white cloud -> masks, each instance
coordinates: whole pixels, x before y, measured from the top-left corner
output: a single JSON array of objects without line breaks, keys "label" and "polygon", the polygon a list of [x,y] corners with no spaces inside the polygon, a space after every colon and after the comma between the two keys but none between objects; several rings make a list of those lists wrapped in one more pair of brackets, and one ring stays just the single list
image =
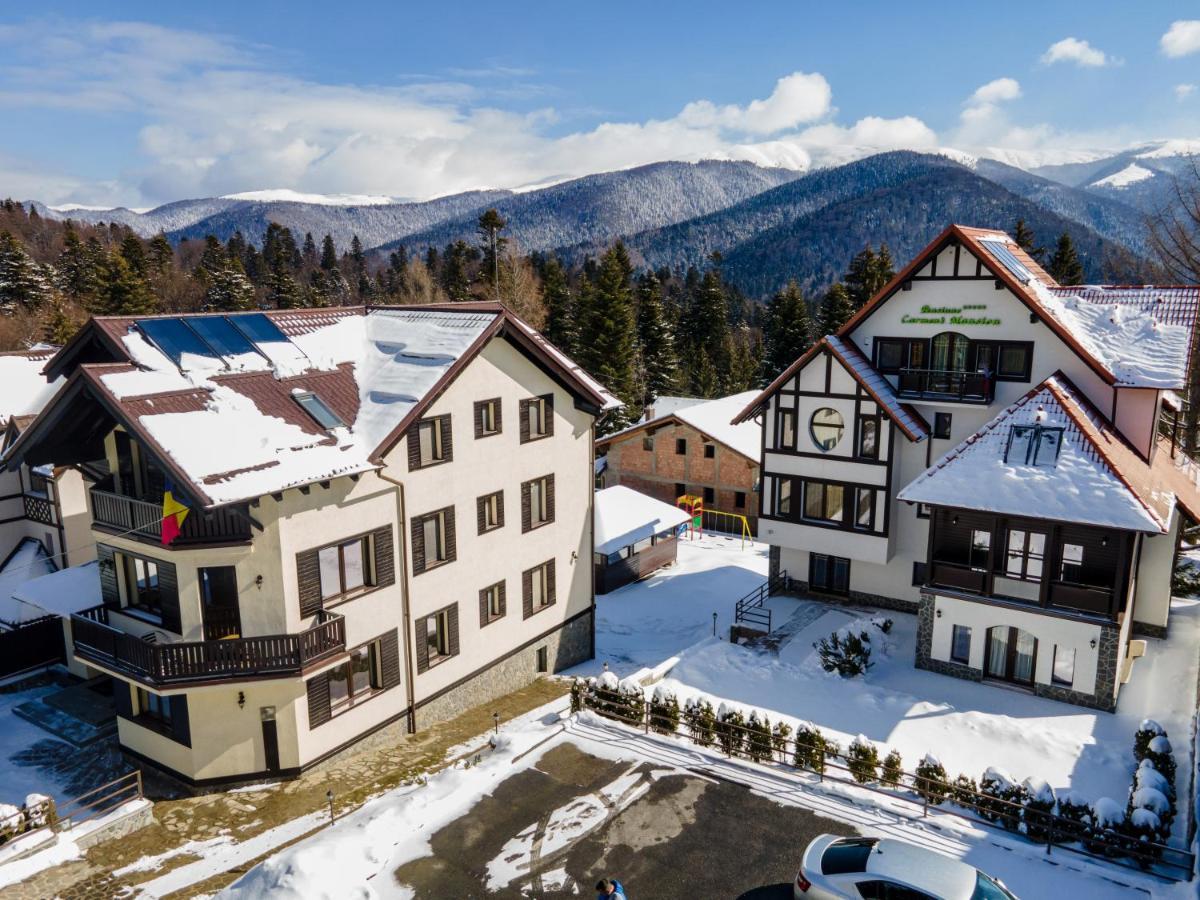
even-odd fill
[{"label": "white cloud", "polygon": [[968,101],[968,106],[978,106],[1014,100],[1021,96],[1021,89],[1019,83],[1014,78],[1002,77],[989,82],[979,87],[971,96]]},{"label": "white cloud", "polygon": [[1200,20],[1179,20],[1172,23],[1167,32],[1160,38],[1161,51],[1168,57],[1181,57],[1200,51]]},{"label": "white cloud", "polygon": [[678,118],[689,126],[700,127],[716,126],[756,134],[771,134],[822,118],[831,111],[832,93],[830,86],[822,75],[797,72],[779,79],[771,95],[765,99],[753,101],[744,107],[734,105],[718,106],[706,100],[695,101],[685,106]]},{"label": "white cloud", "polygon": [[1051,45],[1041,58],[1043,64],[1049,65],[1061,62],[1070,62],[1083,67],[1103,67],[1113,62],[1104,52],[1091,46],[1088,41],[1071,37],[1067,37]]},{"label": "white cloud", "polygon": [[1196,91],[1197,85],[1190,83],[1182,83],[1174,86],[1174,92],[1178,101],[1183,101],[1190,97]]}]

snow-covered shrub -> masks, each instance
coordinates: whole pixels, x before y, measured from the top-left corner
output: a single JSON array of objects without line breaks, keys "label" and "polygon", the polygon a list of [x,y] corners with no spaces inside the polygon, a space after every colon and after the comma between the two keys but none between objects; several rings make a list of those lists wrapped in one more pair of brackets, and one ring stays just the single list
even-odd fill
[{"label": "snow-covered shrub", "polygon": [[1053,823],[1055,843],[1070,843],[1081,840],[1090,830],[1093,819],[1091,804],[1084,798],[1071,792],[1058,797],[1057,818]]},{"label": "snow-covered shrub", "polygon": [[23,810],[25,823],[25,831],[57,823],[57,814],[55,802],[51,797],[38,793],[29,793],[26,798]]},{"label": "snow-covered shrub", "polygon": [[919,796],[931,805],[938,805],[947,798],[949,791],[946,772],[943,766],[937,758],[927,753],[915,769],[914,788]]},{"label": "snow-covered shrub", "polygon": [[843,677],[855,677],[864,674],[870,668],[871,646],[869,633],[865,631],[854,632],[844,628],[826,638],[822,638],[813,645],[817,652],[821,667],[827,672],[836,672]]},{"label": "snow-covered shrub", "polygon": [[744,742],[746,721],[741,712],[721,704],[717,713],[716,733],[718,742],[723,752],[728,756],[737,755],[741,750]]},{"label": "snow-covered shrub", "polygon": [[880,781],[886,786],[897,788],[901,786],[903,775],[903,764],[901,754],[893,748],[883,759]]},{"label": "snow-covered shrub", "polygon": [[1022,786],[1026,796],[1023,813],[1023,831],[1030,840],[1041,843],[1049,842],[1054,833],[1053,818],[1056,802],[1056,796],[1051,786],[1042,779],[1027,778]]},{"label": "snow-covered shrub", "polygon": [[971,812],[977,813],[979,803],[978,786],[974,779],[964,774],[959,774],[950,785],[950,799],[958,805]]},{"label": "snow-covered shrub", "polygon": [[1200,570],[1191,560],[1181,556],[1176,563],[1172,578],[1172,595],[1176,596],[1187,597],[1195,596],[1200,593]]},{"label": "snow-covered shrub", "polygon": [[586,683],[581,678],[573,678],[570,687],[570,713],[579,713],[584,707],[584,699],[587,687]]},{"label": "snow-covered shrub", "polygon": [[1025,788],[1000,769],[989,767],[980,780],[978,812],[987,820],[998,823],[1007,830],[1018,831],[1021,824],[1021,813],[1026,800]]},{"label": "snow-covered shrub", "polygon": [[824,772],[829,743],[819,729],[807,722],[801,722],[797,727],[795,741],[795,747],[793,761],[796,766],[819,774]]},{"label": "snow-covered shrub", "polygon": [[1162,851],[1158,845],[1164,841],[1162,821],[1153,810],[1146,808],[1135,808],[1130,812],[1122,829],[1122,834],[1127,838],[1129,854],[1142,869],[1148,869],[1161,857]]},{"label": "snow-covered shrub", "polygon": [[864,736],[860,734],[850,743],[847,756],[847,766],[851,775],[857,783],[864,784],[876,780],[879,763],[879,757],[877,749],[871,741]]},{"label": "snow-covered shrub", "polygon": [[1126,818],[1124,809],[1120,804],[1108,797],[1101,797],[1093,804],[1089,828],[1083,839],[1083,846],[1090,852],[1111,857],[1122,856],[1121,847]]},{"label": "snow-covered shrub", "polygon": [[600,715],[626,722],[628,724],[640,724],[645,714],[645,697],[641,685],[629,680],[619,680],[612,672],[607,672],[589,682],[589,705]]},{"label": "snow-covered shrub", "polygon": [[1157,771],[1167,780],[1168,784],[1174,785],[1176,770],[1176,764],[1174,759],[1170,742],[1165,734],[1153,737],[1149,742],[1144,759],[1150,762]]},{"label": "snow-covered shrub", "polygon": [[773,754],[772,729],[769,719],[756,710],[751,712],[748,720],[746,735],[747,753],[754,762],[765,762],[770,760]]},{"label": "snow-covered shrub", "polygon": [[664,686],[660,685],[655,688],[650,702],[649,725],[652,730],[658,733],[672,735],[677,732],[681,714],[678,700],[674,693]]},{"label": "snow-covered shrub", "polygon": [[872,617],[871,623],[881,631],[885,635],[890,633],[894,624],[893,620],[891,618],[879,616],[880,617]]},{"label": "snow-covered shrub", "polygon": [[780,762],[787,762],[787,745],[792,733],[792,729],[790,725],[784,722],[780,722],[775,724],[772,730],[772,747],[776,754]]},{"label": "snow-covered shrub", "polygon": [[4,843],[21,832],[24,820],[23,811],[14,805],[0,803],[0,843]]},{"label": "snow-covered shrub", "polygon": [[683,717],[691,739],[702,747],[711,746],[714,740],[714,734],[716,722],[716,714],[710,702],[704,698],[694,697],[688,700],[683,713]]},{"label": "snow-covered shrub", "polygon": [[1153,810],[1160,819],[1164,830],[1164,837],[1169,835],[1171,826],[1177,813],[1176,797],[1173,784],[1154,767],[1152,758],[1146,757],[1135,771],[1131,791],[1129,811],[1135,808],[1145,808]]},{"label": "snow-covered shrub", "polygon": [[1167,732],[1160,724],[1151,719],[1144,719],[1135,733],[1134,738],[1134,759],[1139,763],[1148,756],[1150,742],[1157,737],[1166,737]]}]

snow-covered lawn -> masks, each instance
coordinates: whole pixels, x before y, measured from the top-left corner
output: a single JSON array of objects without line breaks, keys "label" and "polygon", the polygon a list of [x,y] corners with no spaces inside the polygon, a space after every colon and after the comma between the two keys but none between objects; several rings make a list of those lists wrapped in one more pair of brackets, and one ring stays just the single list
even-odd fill
[{"label": "snow-covered lawn", "polygon": [[735,601],[759,586],[766,578],[768,562],[766,545],[747,542],[744,549],[740,539],[709,535],[697,541],[679,540],[677,563],[641,581],[597,597],[596,658],[572,671],[573,675],[596,674],[604,663],[622,677],[644,667],[653,667],[713,633],[713,612],[717,613],[717,635],[728,635]]}]

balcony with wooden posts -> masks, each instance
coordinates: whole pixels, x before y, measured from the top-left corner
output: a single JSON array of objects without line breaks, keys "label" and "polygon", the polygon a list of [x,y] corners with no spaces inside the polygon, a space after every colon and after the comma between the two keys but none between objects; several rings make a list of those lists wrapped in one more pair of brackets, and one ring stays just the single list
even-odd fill
[{"label": "balcony with wooden posts", "polygon": [[[90,489],[93,524],[101,530],[112,532],[146,543],[160,544],[163,509],[161,496],[157,501],[136,498],[114,491],[111,480]],[[191,510],[184,520],[180,534],[169,546],[173,549],[243,543],[251,540],[251,522],[246,510],[236,507],[226,507],[214,510]]]},{"label": "balcony with wooden posts", "polygon": [[336,613],[320,611],[309,629],[299,633],[184,642],[156,643],[117,628],[110,607],[98,606],[73,614],[71,618],[74,653],[78,659],[152,687],[163,688],[227,681],[236,681],[298,676],[345,651],[346,647],[344,618]]},{"label": "balcony with wooden posts", "polygon": [[980,405],[990,404],[994,398],[994,380],[991,375],[980,372],[903,368],[898,373],[897,395],[903,399],[964,403]]}]

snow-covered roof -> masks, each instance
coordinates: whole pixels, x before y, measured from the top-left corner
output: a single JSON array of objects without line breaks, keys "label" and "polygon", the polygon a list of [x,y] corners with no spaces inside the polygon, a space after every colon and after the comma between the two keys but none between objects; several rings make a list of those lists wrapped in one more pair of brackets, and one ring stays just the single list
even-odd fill
[{"label": "snow-covered roof", "polygon": [[914,408],[901,402],[890,382],[875,369],[856,346],[836,335],[830,335],[824,341],[835,356],[852,375],[871,395],[887,414],[911,440],[918,441],[929,436],[928,424]]},{"label": "snow-covered roof", "polygon": [[607,554],[666,530],[676,528],[690,518],[686,511],[623,486],[617,485],[596,492],[594,506],[594,535],[596,552]]},{"label": "snow-covered roof", "polygon": [[39,617],[38,615],[29,615],[28,607],[15,599],[15,595],[28,583],[54,572],[55,566],[40,541],[32,538],[25,538],[17,544],[0,568],[0,622],[10,626]]},{"label": "snow-covered roof", "polygon": [[[1178,487],[1167,487],[1162,478],[1162,463],[1148,464],[1135,454],[1063,375],[1056,374],[1018,400],[898,492],[898,500],[1155,533],[1165,531]],[[1027,462],[1024,452],[1010,450],[1008,461],[1004,458],[1015,426],[1036,426],[1063,431],[1056,457],[1051,449],[1037,464]]]},{"label": "snow-covered roof", "polygon": [[735,416],[745,405],[758,395],[758,391],[749,391],[711,400],[679,397],[656,398],[653,408],[654,416],[604,438],[602,443],[605,447],[613,440],[650,426],[654,426],[674,420],[685,424],[757,463],[761,448],[761,426],[752,421],[732,422]]},{"label": "snow-covered roof", "polygon": [[504,334],[555,372],[583,399],[601,409],[620,402],[507,310],[492,304],[460,304],[453,307],[342,308],[173,317],[98,319],[92,325],[121,362],[82,364],[77,373],[149,447],[206,507],[231,503],[376,468],[409,421],[467,356],[474,354],[493,337]]},{"label": "snow-covered roof", "polygon": [[687,396],[662,395],[655,398],[648,410],[650,415],[645,415],[639,420],[639,424],[671,415],[681,409],[705,402],[704,398],[691,397]]},{"label": "snow-covered roof", "polygon": [[24,583],[16,591],[13,598],[21,608],[22,618],[18,621],[28,621],[48,615],[68,616],[76,612],[99,605],[103,602],[98,563],[93,561],[88,563],[59,570]]},{"label": "snow-covered roof", "polygon": [[0,426],[4,426],[11,417],[31,415],[39,412],[61,384],[61,379],[49,383],[42,372],[47,360],[55,354],[57,347],[40,346],[31,350],[0,353]]}]

